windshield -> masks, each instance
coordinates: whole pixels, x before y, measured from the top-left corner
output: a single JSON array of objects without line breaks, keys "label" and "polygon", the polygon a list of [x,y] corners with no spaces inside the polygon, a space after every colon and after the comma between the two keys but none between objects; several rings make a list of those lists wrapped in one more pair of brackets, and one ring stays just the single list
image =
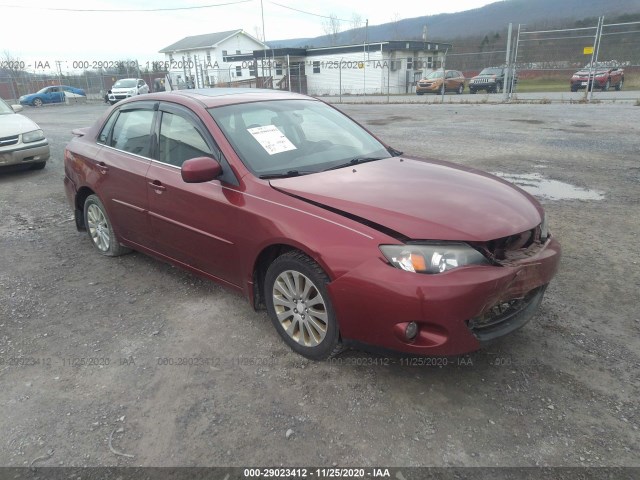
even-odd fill
[{"label": "windshield", "polygon": [[232,105],[208,109],[211,115],[248,169],[258,176],[279,174],[292,175],[314,173],[346,163],[356,158],[378,159],[391,157],[383,145],[357,124],[333,108],[319,101],[307,100],[278,100]]},{"label": "windshield", "polygon": [[500,68],[486,68],[482,70],[479,75],[501,75],[502,73],[502,69]]},{"label": "windshield", "polygon": [[8,105],[1,99],[0,100],[0,115],[14,113],[13,109]]},{"label": "windshield", "polygon": [[122,79],[124,80],[120,80],[116,81],[112,88],[131,88],[136,87],[137,83],[138,82],[134,79]]},{"label": "windshield", "polygon": [[444,73],[440,70],[436,71],[434,71],[430,73],[426,76],[427,79],[431,79],[442,78],[443,74]]}]

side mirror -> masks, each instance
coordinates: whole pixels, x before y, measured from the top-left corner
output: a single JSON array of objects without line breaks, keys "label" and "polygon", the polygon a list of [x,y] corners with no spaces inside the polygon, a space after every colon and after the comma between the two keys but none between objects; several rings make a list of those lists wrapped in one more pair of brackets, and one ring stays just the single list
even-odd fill
[{"label": "side mirror", "polygon": [[23,111],[23,106],[21,105],[12,105],[11,107],[15,113],[17,113]]},{"label": "side mirror", "polygon": [[181,167],[181,175],[184,182],[189,183],[201,183],[213,180],[220,176],[222,172],[222,167],[217,161],[209,157],[198,157],[192,159],[186,160]]}]

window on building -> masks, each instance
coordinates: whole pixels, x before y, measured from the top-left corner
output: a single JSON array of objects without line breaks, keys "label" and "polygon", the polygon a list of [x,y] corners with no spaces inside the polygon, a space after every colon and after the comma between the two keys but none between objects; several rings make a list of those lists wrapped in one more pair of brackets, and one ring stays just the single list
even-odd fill
[{"label": "window on building", "polygon": [[255,63],[251,63],[249,67],[249,76],[257,77],[258,76],[257,73],[256,63],[254,62]]},{"label": "window on building", "polygon": [[227,50],[222,50],[222,54],[224,58],[225,57],[228,55]]},{"label": "window on building", "polygon": [[241,50],[236,50],[236,54],[239,55],[241,54]]},{"label": "window on building", "polygon": [[282,64],[281,62],[277,62],[275,66],[276,74],[277,75],[282,75],[283,71],[282,68]]},{"label": "window on building", "polygon": [[241,77],[242,75],[242,70],[241,66],[237,66],[235,67],[236,69],[236,77]]},{"label": "window on building", "polygon": [[212,62],[211,61],[211,52],[209,51],[208,50],[206,54],[207,62],[208,63]]},{"label": "window on building", "polygon": [[407,60],[407,70],[409,70],[413,69],[413,57],[408,57]]},{"label": "window on building", "polygon": [[320,73],[320,61],[313,61],[313,73]]}]

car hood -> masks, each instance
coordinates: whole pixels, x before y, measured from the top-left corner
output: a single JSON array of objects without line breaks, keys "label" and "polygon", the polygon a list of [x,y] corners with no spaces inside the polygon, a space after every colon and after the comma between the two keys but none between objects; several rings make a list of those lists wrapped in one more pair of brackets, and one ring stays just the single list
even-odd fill
[{"label": "car hood", "polygon": [[594,74],[598,75],[601,74],[608,73],[608,70],[596,70],[598,71],[590,72],[589,70],[581,70],[577,72],[573,75],[583,76],[587,76],[591,73],[592,75]]},{"label": "car hood", "polygon": [[10,136],[16,135],[39,129],[39,126],[34,122],[25,116],[18,114],[8,114],[4,115],[0,115],[0,138]]},{"label": "car hood", "polygon": [[542,208],[534,198],[511,183],[486,173],[439,161],[397,157],[320,173],[269,181],[273,188],[368,224],[374,223],[414,240],[428,240],[487,241],[519,233],[536,227],[542,220]]},{"label": "car hood", "polygon": [[131,90],[135,90],[138,88],[135,86],[131,87],[120,87],[112,88],[111,91],[113,92],[117,92],[121,93],[123,92],[127,92]]}]

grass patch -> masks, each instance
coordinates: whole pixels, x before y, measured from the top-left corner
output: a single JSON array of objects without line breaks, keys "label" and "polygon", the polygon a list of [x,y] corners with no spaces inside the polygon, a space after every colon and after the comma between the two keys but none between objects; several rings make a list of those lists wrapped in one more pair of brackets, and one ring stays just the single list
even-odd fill
[{"label": "grass patch", "polygon": [[516,91],[520,93],[551,92],[570,92],[570,87],[569,78],[565,81],[551,78],[539,78],[537,79],[523,79],[518,81]]}]

